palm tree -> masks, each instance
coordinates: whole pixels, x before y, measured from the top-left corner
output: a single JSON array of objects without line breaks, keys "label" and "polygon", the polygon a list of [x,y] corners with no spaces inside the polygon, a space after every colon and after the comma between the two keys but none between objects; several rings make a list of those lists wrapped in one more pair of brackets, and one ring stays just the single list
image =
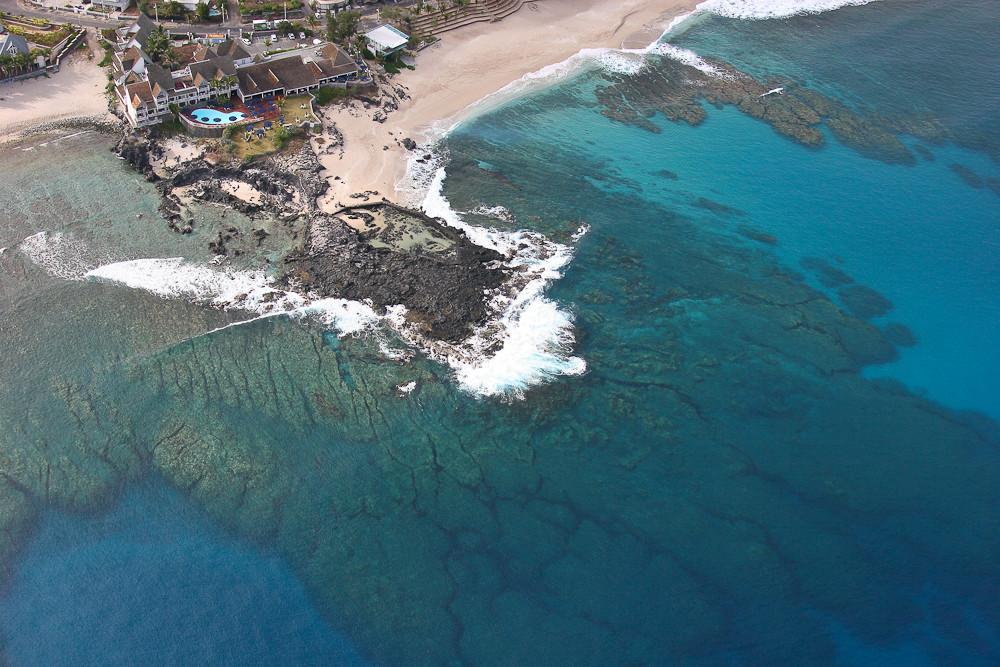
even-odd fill
[{"label": "palm tree", "polygon": [[221,84],[227,91],[227,93],[231,91],[233,87],[237,85],[238,81],[237,77],[234,75],[226,75],[221,79]]},{"label": "palm tree", "polygon": [[216,76],[209,81],[209,85],[215,96],[218,97],[218,92],[222,85],[222,82],[220,78]]},{"label": "palm tree", "polygon": [[11,55],[7,54],[0,54],[0,72],[2,72],[5,78],[9,75],[13,67],[13,59]]},{"label": "palm tree", "polygon": [[20,52],[14,55],[14,61],[18,70],[24,70],[30,68],[33,62],[33,60],[30,54],[25,52]]},{"label": "palm tree", "polygon": [[167,65],[172,71],[180,62],[181,54],[177,49],[170,45],[164,54],[162,60],[164,65]]},{"label": "palm tree", "polygon": [[161,58],[167,51],[170,47],[170,37],[163,25],[159,24],[148,36],[146,46],[146,51],[154,61],[159,62]]}]

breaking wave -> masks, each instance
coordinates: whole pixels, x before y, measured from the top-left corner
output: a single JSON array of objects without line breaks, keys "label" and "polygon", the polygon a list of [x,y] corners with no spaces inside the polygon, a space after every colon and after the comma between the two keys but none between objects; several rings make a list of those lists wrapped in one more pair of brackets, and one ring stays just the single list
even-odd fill
[{"label": "breaking wave", "polygon": [[864,5],[877,0],[707,0],[698,5],[697,10],[701,12],[706,12],[730,18],[755,20],[784,18],[800,14],[814,14],[829,11],[846,6]]},{"label": "breaking wave", "polygon": [[439,168],[423,202],[424,211],[464,231],[473,242],[493,249],[508,257],[508,266],[520,269],[516,284],[493,296],[491,307],[498,317],[479,329],[459,346],[440,344],[433,347],[433,355],[447,362],[455,371],[460,384],[469,391],[482,396],[506,395],[520,397],[527,388],[561,375],[578,375],[586,370],[585,361],[572,355],[573,337],[573,315],[545,296],[547,286],[562,275],[561,270],[572,258],[571,248],[547,239],[543,235],[525,230],[510,232],[467,225],[442,195],[442,186],[446,176],[444,168]]}]

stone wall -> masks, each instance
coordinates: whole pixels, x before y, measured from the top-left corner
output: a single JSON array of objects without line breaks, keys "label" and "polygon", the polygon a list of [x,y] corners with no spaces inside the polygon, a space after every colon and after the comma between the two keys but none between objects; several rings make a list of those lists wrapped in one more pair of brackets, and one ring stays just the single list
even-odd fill
[{"label": "stone wall", "polygon": [[206,138],[222,138],[225,128],[232,124],[216,126],[206,126],[199,123],[192,122],[189,118],[180,113],[179,118],[181,123],[190,134],[197,137]]}]

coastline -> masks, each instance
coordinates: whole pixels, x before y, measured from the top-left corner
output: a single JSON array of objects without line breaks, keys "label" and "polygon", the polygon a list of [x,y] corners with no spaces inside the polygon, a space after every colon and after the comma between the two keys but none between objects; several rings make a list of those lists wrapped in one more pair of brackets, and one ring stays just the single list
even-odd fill
[{"label": "coastline", "polygon": [[99,59],[103,56],[103,50],[96,43],[93,32],[88,28],[87,42],[88,48],[93,57],[88,59],[86,51],[80,51],[70,56],[63,65],[61,71],[48,78],[42,77],[4,84],[0,88],[0,144],[13,140],[26,133],[57,122],[83,118],[98,119],[112,119],[113,115],[109,113],[105,88],[107,81],[106,71],[98,66]]},{"label": "coastline", "polygon": [[[350,197],[356,193],[375,193],[394,201],[397,183],[405,173],[409,153],[401,141],[408,136],[419,143],[436,138],[442,130],[483,109],[482,102],[528,75],[569,60],[585,49],[619,48],[640,49],[655,41],[677,17],[693,11],[701,0],[626,0],[620,3],[600,0],[546,0],[526,3],[520,10],[497,23],[470,25],[445,33],[440,41],[419,53],[415,70],[404,70],[390,80],[389,86],[406,90],[406,96],[381,124],[371,118],[377,109],[367,109],[358,101],[322,110],[325,126],[342,137],[342,143],[332,153],[313,143],[331,187],[319,203],[324,212],[366,201],[368,197]],[[69,59],[61,72],[51,77],[4,85],[0,90],[0,144],[51,124],[76,119],[111,118],[104,90],[106,75],[96,62],[101,50],[90,33],[87,44],[94,57],[89,59],[82,52]]]},{"label": "coastline", "polygon": [[329,177],[338,176],[319,205],[327,212],[365,200],[350,195],[375,192],[393,201],[397,184],[404,175],[409,154],[401,142],[406,137],[420,143],[437,138],[438,133],[483,108],[480,102],[530,74],[565,61],[586,49],[646,46],[656,40],[678,16],[694,11],[700,0],[627,0],[613,3],[602,0],[546,0],[527,4],[498,24],[475,24],[445,33],[440,42],[418,54],[415,70],[405,70],[391,79],[393,87],[402,86],[411,97],[400,102],[398,109],[388,114],[384,124],[371,120],[375,109],[367,110],[360,102],[322,110],[326,122],[334,124],[344,143],[333,154],[316,150]]}]

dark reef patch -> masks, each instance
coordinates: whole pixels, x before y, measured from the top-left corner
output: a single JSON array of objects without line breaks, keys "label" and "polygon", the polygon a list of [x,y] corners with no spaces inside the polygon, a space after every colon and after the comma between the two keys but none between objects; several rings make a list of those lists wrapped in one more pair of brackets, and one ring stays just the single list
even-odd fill
[{"label": "dark reef patch", "polygon": [[947,134],[939,122],[929,115],[920,113],[904,117],[857,111],[840,101],[822,94],[787,78],[772,78],[761,82],[727,63],[713,59],[707,59],[715,73],[709,73],[664,56],[653,66],[633,74],[604,74],[608,84],[597,87],[596,94],[602,114],[614,121],[629,124],[655,133],[661,130],[650,119],[658,113],[671,121],[698,125],[708,117],[702,101],[714,106],[731,105],[748,115],[766,122],[778,133],[804,146],[816,148],[823,145],[825,140],[820,126],[825,125],[840,141],[867,156],[890,163],[915,164],[915,157],[896,136],[900,134],[909,134],[929,140],[939,140]]},{"label": "dark reef patch", "polygon": [[969,186],[976,189],[981,189],[985,186],[982,177],[973,170],[967,166],[955,163],[948,164],[948,168],[954,172]]},{"label": "dark reef patch", "polygon": [[911,148],[916,152],[925,160],[928,162],[934,162],[936,159],[932,151],[927,147],[921,144],[916,144]]},{"label": "dark reef patch", "polygon": [[897,322],[891,322],[881,328],[887,340],[893,344],[902,347],[914,347],[919,341],[909,327]]},{"label": "dark reef patch", "polygon": [[888,299],[876,291],[868,287],[860,285],[851,285],[840,289],[837,293],[842,304],[853,314],[858,317],[866,320],[882,316],[893,310],[893,305]]},{"label": "dark reef patch", "polygon": [[825,260],[819,258],[805,257],[800,260],[799,264],[805,269],[814,273],[823,285],[830,288],[837,288],[852,283],[853,279],[841,270],[835,267]]},{"label": "dark reef patch", "polygon": [[700,197],[695,201],[695,205],[699,207],[714,213],[726,216],[734,216],[732,215],[746,216],[745,212],[739,210],[704,197]]},{"label": "dark reef patch", "polygon": [[737,228],[737,233],[738,233],[746,238],[771,245],[776,245],[778,242],[777,238],[772,234],[747,226],[741,226]]}]

